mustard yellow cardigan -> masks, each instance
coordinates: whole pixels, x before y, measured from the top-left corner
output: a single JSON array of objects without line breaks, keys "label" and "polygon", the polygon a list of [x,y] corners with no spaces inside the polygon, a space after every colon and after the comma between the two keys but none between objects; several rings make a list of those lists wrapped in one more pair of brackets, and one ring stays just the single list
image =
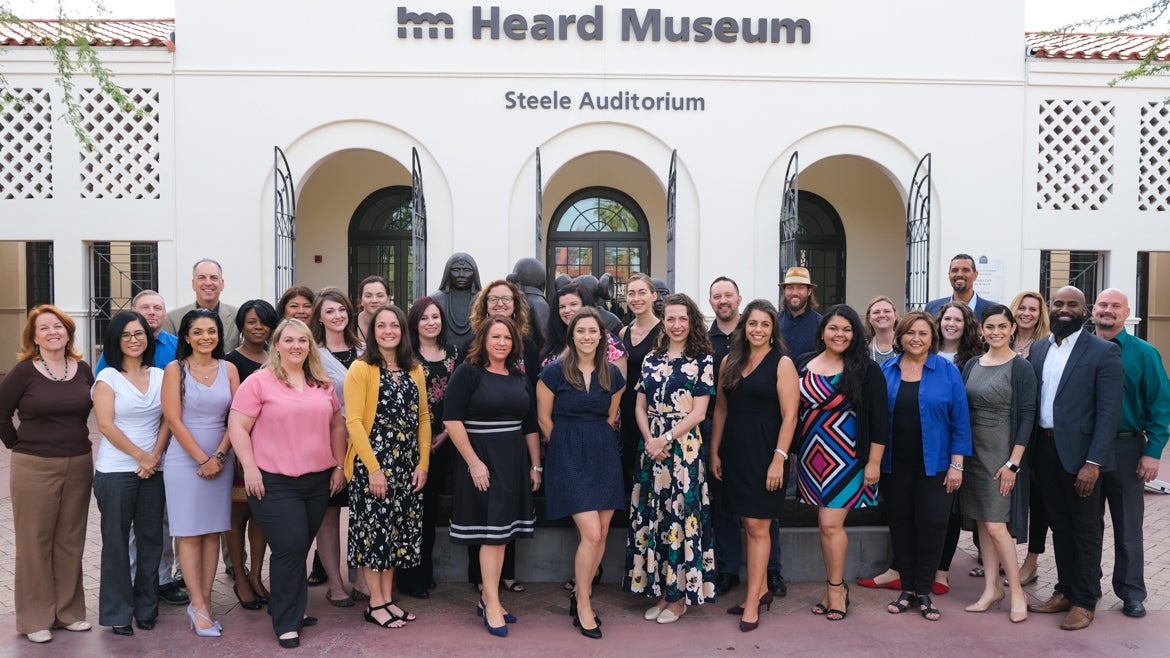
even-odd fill
[{"label": "mustard yellow cardigan", "polygon": [[[355,457],[360,459],[370,473],[381,469],[369,440],[377,409],[380,384],[380,370],[360,359],[354,361],[350,367],[345,381],[344,392],[347,428],[349,437],[344,469],[346,480],[351,480],[353,476]],[[409,374],[419,391],[418,413],[419,417],[418,438],[420,455],[418,468],[428,471],[431,437],[431,417],[428,405],[425,377],[422,367],[416,364]]]}]

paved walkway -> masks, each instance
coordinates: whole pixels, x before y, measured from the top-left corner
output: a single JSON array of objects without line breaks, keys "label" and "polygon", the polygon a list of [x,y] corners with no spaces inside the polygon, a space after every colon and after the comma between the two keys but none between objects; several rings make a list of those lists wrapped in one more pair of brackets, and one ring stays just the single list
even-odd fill
[{"label": "paved walkway", "polygon": [[[964,613],[963,606],[977,599],[982,581],[966,574],[975,564],[969,535],[965,535],[953,565],[951,594],[935,598],[944,619],[931,624],[912,612],[897,616],[886,614],[884,605],[896,593],[853,587],[849,619],[835,623],[808,614],[810,606],[820,599],[823,583],[792,583],[788,598],[778,599],[754,633],[741,634],[735,617],[724,614],[726,608],[741,601],[742,587],[720,601],[691,610],[680,622],[667,628],[642,620],[641,614],[651,601],[622,593],[611,577],[599,587],[595,608],[603,620],[604,640],[585,639],[569,624],[566,595],[558,583],[530,584],[526,593],[504,593],[504,605],[520,618],[505,640],[489,636],[473,612],[478,594],[465,583],[441,583],[428,601],[403,598],[401,602],[421,618],[404,629],[385,630],[363,622],[360,607],[338,609],[324,601],[325,587],[311,588],[309,612],[322,621],[302,634],[302,647],[288,655],[466,655],[549,656],[663,654],[692,657],[732,651],[764,655],[830,655],[854,652],[883,656],[918,654],[925,651],[933,655],[1012,655],[1041,654],[1163,656],[1170,654],[1170,495],[1146,494],[1147,618],[1139,620],[1124,618],[1109,582],[1112,566],[1112,533],[1107,517],[1103,598],[1094,624],[1087,630],[1072,633],[1059,630],[1060,615],[1032,615],[1025,624],[1009,624],[1007,609],[981,614]],[[53,642],[35,646],[15,632],[12,595],[13,573],[12,515],[8,491],[8,451],[0,451],[0,560],[0,656],[199,656],[247,656],[280,654],[267,614],[240,609],[232,593],[230,579],[221,573],[214,588],[214,607],[226,630],[221,638],[197,638],[188,628],[183,608],[163,605],[158,627],[129,638],[117,637],[102,627],[83,633],[55,632]],[[90,621],[96,621],[100,540],[97,508],[91,505],[84,569]],[[1033,600],[1046,598],[1056,577],[1051,549],[1040,560],[1040,580],[1026,589]],[[1162,476],[1170,476],[1170,460],[1163,460]]]}]

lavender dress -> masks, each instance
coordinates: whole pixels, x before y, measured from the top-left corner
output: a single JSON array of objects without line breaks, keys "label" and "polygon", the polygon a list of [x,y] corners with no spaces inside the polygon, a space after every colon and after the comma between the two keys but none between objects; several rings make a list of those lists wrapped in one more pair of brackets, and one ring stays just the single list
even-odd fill
[{"label": "lavender dress", "polygon": [[[176,537],[187,537],[227,531],[230,526],[230,512],[232,477],[234,470],[234,456],[230,455],[219,475],[208,481],[196,475],[199,466],[173,435],[163,462],[164,482],[171,534]],[[232,398],[225,360],[220,360],[217,375],[209,387],[199,382],[185,369],[182,421],[205,453],[210,456],[215,452],[225,433],[227,415]]]}]

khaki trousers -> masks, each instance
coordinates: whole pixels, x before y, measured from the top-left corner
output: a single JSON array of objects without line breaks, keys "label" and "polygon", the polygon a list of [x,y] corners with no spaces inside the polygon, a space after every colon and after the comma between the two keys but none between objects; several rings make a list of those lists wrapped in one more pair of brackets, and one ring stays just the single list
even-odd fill
[{"label": "khaki trousers", "polygon": [[15,542],[15,603],[17,632],[27,634],[86,619],[86,608],[82,577],[82,563],[93,474],[92,453],[71,457],[44,458],[15,452],[11,456],[10,482]]}]

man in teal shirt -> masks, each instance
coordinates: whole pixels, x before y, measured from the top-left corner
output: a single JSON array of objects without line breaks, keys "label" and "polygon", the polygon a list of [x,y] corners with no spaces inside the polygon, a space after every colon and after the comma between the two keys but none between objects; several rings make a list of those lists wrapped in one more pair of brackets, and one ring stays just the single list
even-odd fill
[{"label": "man in teal shirt", "polygon": [[1144,601],[1147,595],[1144,579],[1143,523],[1144,509],[1144,485],[1158,476],[1160,459],[1170,433],[1170,384],[1159,353],[1152,345],[1126,332],[1124,326],[1130,312],[1127,297],[1118,289],[1106,289],[1098,295],[1092,310],[1097,336],[1119,344],[1124,373],[1124,388],[1121,423],[1115,444],[1117,469],[1102,473],[1103,502],[1109,506],[1115,536],[1115,564],[1112,582],[1115,593],[1123,602],[1123,614],[1136,618],[1145,616]]}]

